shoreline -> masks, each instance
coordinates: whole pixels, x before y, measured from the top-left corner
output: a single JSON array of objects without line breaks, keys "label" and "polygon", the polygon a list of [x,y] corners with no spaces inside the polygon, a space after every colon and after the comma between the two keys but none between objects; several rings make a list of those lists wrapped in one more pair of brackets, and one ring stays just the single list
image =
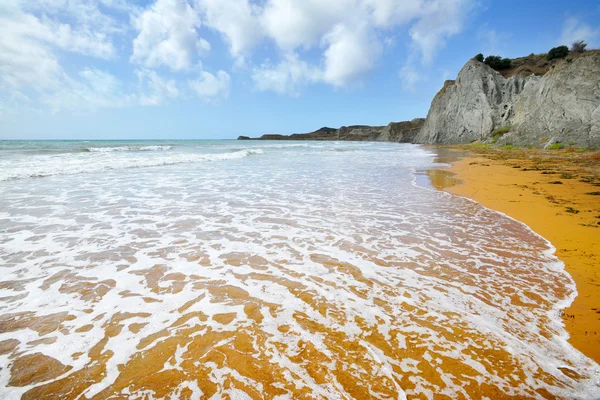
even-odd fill
[{"label": "shoreline", "polygon": [[468,147],[456,147],[448,148],[438,147],[438,162],[450,164],[450,168],[438,169],[429,169],[427,173],[433,186],[437,189],[472,199],[488,208],[501,212],[527,225],[535,232],[550,242],[556,249],[555,256],[565,263],[565,270],[575,282],[578,293],[571,305],[562,311],[562,319],[570,336],[568,342],[588,357],[600,364],[600,304],[597,293],[600,289],[600,199],[598,182],[600,163],[594,160],[590,163],[586,162],[587,155],[531,150],[483,150],[472,153]]}]

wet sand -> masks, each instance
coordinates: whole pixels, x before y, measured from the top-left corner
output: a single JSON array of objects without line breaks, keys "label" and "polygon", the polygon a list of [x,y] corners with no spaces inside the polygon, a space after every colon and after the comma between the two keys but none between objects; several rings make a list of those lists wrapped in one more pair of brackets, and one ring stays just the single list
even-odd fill
[{"label": "wet sand", "polygon": [[[432,161],[432,151],[411,145],[369,144],[359,151],[356,144],[321,144],[241,150],[249,157],[228,159],[221,163],[190,162],[156,168],[122,169],[3,183],[0,204],[0,344],[0,399],[216,398],[243,399],[435,398],[512,399],[600,398],[600,372],[598,365],[568,344],[557,306],[573,298],[576,284],[553,255],[549,243],[522,224],[466,199],[432,189],[426,172]],[[450,172],[429,172],[438,187],[458,182]],[[120,150],[115,158],[144,163],[144,156],[123,157]],[[182,159],[176,152],[167,161]],[[417,184],[422,177],[428,189]]]},{"label": "wet sand", "polygon": [[473,199],[489,208],[497,210],[525,223],[556,246],[556,254],[566,265],[566,269],[576,282],[578,295],[572,305],[564,310],[563,319],[570,336],[570,343],[596,362],[600,362],[600,160],[598,153],[580,153],[521,150],[494,151],[481,149],[469,154],[464,153],[465,148],[459,148],[463,153],[454,155],[446,149],[442,148],[439,161],[452,163],[451,169],[443,170],[429,170],[428,175],[436,188]]}]

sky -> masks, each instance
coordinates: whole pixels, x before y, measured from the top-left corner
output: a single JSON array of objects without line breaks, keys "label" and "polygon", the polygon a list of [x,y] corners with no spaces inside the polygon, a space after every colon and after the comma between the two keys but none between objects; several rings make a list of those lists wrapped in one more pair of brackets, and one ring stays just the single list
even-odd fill
[{"label": "sky", "polygon": [[288,134],[353,124],[379,125],[426,116],[431,100],[446,79],[454,79],[466,61],[478,53],[515,57],[546,52],[552,47],[584,39],[592,49],[600,46],[600,1],[594,0],[501,0],[162,0],[140,1],[111,0],[0,0],[0,139],[224,139],[275,133]]}]

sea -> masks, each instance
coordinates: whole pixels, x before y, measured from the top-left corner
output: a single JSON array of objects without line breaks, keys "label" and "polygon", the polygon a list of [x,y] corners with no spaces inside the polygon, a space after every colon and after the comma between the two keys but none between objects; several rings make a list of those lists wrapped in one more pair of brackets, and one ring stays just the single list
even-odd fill
[{"label": "sea", "polygon": [[436,159],[436,150],[409,144],[362,142],[169,140],[161,141],[0,141],[0,398],[7,399],[369,399],[458,398],[462,399],[545,398],[600,399],[600,366],[570,345],[560,312],[577,296],[576,286],[549,242],[521,223],[470,200],[433,189],[424,171],[445,166]]}]

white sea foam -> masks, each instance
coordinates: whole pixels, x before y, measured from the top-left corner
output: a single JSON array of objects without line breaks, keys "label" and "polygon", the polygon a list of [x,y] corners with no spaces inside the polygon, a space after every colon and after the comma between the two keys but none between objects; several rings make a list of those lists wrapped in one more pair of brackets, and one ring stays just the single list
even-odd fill
[{"label": "white sea foam", "polygon": [[164,145],[152,145],[150,146],[127,146],[105,147],[89,147],[85,148],[86,151],[93,152],[121,152],[128,151],[126,152],[143,151],[166,151],[172,149],[172,146]]},{"label": "white sea foam", "polygon": [[[234,347],[231,337],[245,333],[255,338],[239,357],[250,364],[262,359],[282,373],[276,382],[284,397],[293,397],[293,390],[305,390],[318,398],[349,398],[353,396],[333,372],[338,367],[359,383],[369,384],[374,397],[388,390],[397,398],[439,394],[464,397],[477,396],[467,386],[474,382],[493,386],[506,395],[536,398],[541,387],[560,398],[598,398],[599,366],[569,345],[557,309],[566,306],[575,294],[573,282],[555,256],[551,245],[520,223],[467,200],[412,185],[412,168],[430,165],[431,153],[414,146],[377,144],[358,152],[255,148],[208,154],[169,152],[169,157],[109,154],[114,169],[89,169],[71,176],[0,183],[0,270],[3,282],[19,282],[17,286],[3,285],[0,294],[0,316],[30,311],[39,316],[65,312],[74,317],[44,336],[29,328],[0,332],[0,340],[17,339],[19,356],[40,352],[72,367],[71,374],[94,362],[88,352],[106,337],[106,329],[119,316],[126,316],[104,345],[107,373],[83,391],[85,398],[113,389],[131,398],[158,397],[151,389],[136,387],[135,381],[119,388],[119,378],[133,358],[165,343],[165,336],[141,342],[159,331],[179,340],[161,370],[173,374],[198,366],[209,372],[190,371],[186,378],[168,387],[168,397],[177,397],[185,388],[200,397],[202,382],[188,379],[199,376],[217,385],[220,395],[246,396],[238,382],[258,390],[267,390],[266,383],[234,364],[219,365],[214,360]],[[0,370],[0,396],[15,399],[31,387],[8,387],[10,368]],[[299,359],[307,351],[306,342],[315,349],[305,357],[318,357],[324,379],[316,379]],[[212,334],[231,334],[210,344],[200,355],[191,351],[196,342]],[[130,169],[126,160],[155,163],[169,168]],[[505,356],[501,365],[487,356],[483,349],[492,349]],[[247,305],[257,306],[260,322],[246,316]],[[231,323],[218,323],[216,315],[234,313]],[[582,376],[577,381],[561,373],[564,366]],[[237,297],[223,290],[228,286],[248,293]],[[3,366],[13,362],[10,353],[0,356]],[[200,161],[234,159],[244,162],[205,163]],[[55,338],[55,343],[30,343],[41,338]],[[464,365],[464,376],[447,366]],[[342,143],[321,146],[356,148]],[[135,334],[132,324],[144,324]],[[336,337],[350,347],[337,346]],[[372,340],[379,334],[384,344]],[[438,374],[431,381],[426,373]],[[91,324],[91,330],[77,330]]]},{"label": "white sea foam", "polygon": [[95,154],[85,153],[65,153],[54,155],[41,155],[15,160],[0,160],[0,181],[29,178],[38,178],[59,175],[69,175],[98,172],[119,169],[165,166],[177,164],[213,161],[236,160],[252,155],[263,154],[263,149],[244,149],[233,152],[207,154],[189,153],[171,153],[167,155],[159,154],[138,155],[124,154],[112,154],[112,151],[101,151]]}]

